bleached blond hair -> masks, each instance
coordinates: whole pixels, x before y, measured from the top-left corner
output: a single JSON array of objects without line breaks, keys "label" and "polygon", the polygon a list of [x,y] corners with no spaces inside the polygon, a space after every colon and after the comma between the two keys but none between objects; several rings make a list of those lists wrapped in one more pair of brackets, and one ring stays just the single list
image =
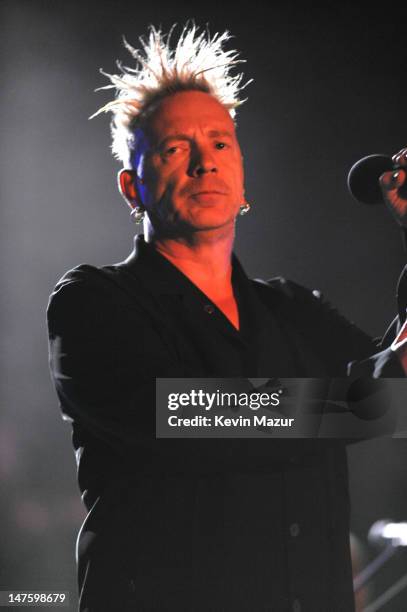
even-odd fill
[{"label": "bleached blond hair", "polygon": [[237,107],[246,100],[239,99],[240,93],[252,80],[242,85],[243,74],[231,75],[231,67],[246,60],[238,59],[239,53],[235,50],[224,50],[224,44],[232,37],[227,30],[211,37],[207,29],[200,32],[195,24],[187,23],[182,30],[175,48],[171,50],[170,41],[175,25],[166,34],[150,25],[148,38],[140,37],[141,50],[134,49],[123,37],[124,45],[137,63],[135,68],[128,67],[117,61],[120,74],[109,74],[100,70],[112,83],[98,89],[116,89],[116,98],[99,109],[91,118],[105,112],[113,112],[113,117],[111,125],[113,155],[127,167],[131,161],[131,155],[137,144],[135,130],[154,108],[161,99],[178,91],[197,90],[211,94],[226,108],[234,120]]}]

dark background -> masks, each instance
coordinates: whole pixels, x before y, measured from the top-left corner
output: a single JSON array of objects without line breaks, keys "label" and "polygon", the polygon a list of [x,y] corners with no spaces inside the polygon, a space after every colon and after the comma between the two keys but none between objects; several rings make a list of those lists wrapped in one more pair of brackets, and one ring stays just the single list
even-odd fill
[{"label": "dark background", "polygon": [[[245,92],[249,99],[238,112],[238,131],[245,159],[248,198],[253,207],[250,214],[239,220],[236,249],[249,275],[266,278],[280,274],[323,292],[344,313],[372,335],[381,334],[395,313],[395,285],[405,260],[399,230],[384,207],[367,208],[353,202],[346,189],[346,172],[359,157],[376,152],[393,153],[406,144],[406,36],[402,5],[373,7],[358,3],[289,3],[229,5],[183,2],[54,2],[13,0],[1,2],[1,168],[1,270],[2,319],[0,449],[1,528],[0,589],[63,589],[75,594],[74,542],[83,515],[75,481],[75,465],[68,424],[62,422],[48,374],[45,311],[48,295],[63,271],[82,262],[100,265],[121,260],[129,253],[134,229],[116,187],[116,174],[120,167],[110,156],[109,120],[104,115],[89,122],[87,118],[112,97],[110,92],[93,93],[94,88],[107,84],[97,69],[115,72],[115,58],[131,62],[120,41],[123,33],[134,47],[150,22],[166,29],[191,17],[214,32],[228,28],[235,37],[231,44],[247,59],[246,76],[255,80]],[[371,522],[384,517],[407,521],[407,441],[387,439],[356,444],[349,450],[354,533],[364,542]],[[391,561],[375,583],[377,594],[405,571],[407,556]],[[407,610],[406,592],[383,609],[388,612]],[[368,557],[376,551],[366,544]]]}]

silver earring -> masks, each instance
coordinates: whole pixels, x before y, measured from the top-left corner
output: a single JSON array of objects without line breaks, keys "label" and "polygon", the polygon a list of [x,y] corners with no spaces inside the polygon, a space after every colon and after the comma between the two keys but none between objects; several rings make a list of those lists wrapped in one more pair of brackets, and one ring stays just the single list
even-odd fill
[{"label": "silver earring", "polygon": [[251,207],[251,206],[247,201],[246,203],[240,206],[240,209],[239,214],[242,216],[246,214],[250,211]]},{"label": "silver earring", "polygon": [[145,211],[139,206],[135,206],[131,212],[130,215],[131,218],[134,223],[139,224],[143,222],[144,218]]}]

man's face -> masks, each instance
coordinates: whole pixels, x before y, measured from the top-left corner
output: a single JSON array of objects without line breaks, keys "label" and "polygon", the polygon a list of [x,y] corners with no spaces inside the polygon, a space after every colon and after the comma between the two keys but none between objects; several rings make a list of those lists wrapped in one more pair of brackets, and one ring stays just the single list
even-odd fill
[{"label": "man's face", "polygon": [[171,228],[180,227],[195,231],[219,228],[228,225],[233,226],[240,207],[244,203],[243,168],[242,157],[233,122],[227,110],[212,95],[197,91],[177,92],[162,101],[143,127],[137,130],[136,135],[139,143],[132,160],[133,167],[136,171],[139,196],[153,224],[159,223],[161,227]]}]

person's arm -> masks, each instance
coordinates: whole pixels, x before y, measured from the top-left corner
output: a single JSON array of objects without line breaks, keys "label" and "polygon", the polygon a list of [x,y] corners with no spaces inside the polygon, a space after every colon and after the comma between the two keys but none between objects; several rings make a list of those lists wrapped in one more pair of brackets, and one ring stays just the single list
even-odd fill
[{"label": "person's arm", "polygon": [[[309,372],[309,376],[332,377],[346,377],[351,363],[358,363],[381,351],[380,342],[373,339],[356,325],[345,317],[317,290],[311,290],[296,283],[282,278],[275,278],[263,283],[258,283],[258,289],[265,285],[274,291],[262,291],[263,295],[284,326],[288,338],[301,359],[300,368]],[[316,355],[318,361],[311,362],[311,355]]]},{"label": "person's arm", "polygon": [[182,368],[160,329],[155,328],[150,316],[138,304],[126,303],[112,286],[93,278],[91,274],[79,270],[67,277],[57,288],[51,297],[47,312],[51,375],[65,416],[79,424],[95,438],[103,442],[120,455],[126,455],[147,440],[151,440],[155,432],[155,377],[174,377],[183,375]]},{"label": "person's arm", "polygon": [[[384,377],[404,377],[405,373],[398,356],[390,347],[399,330],[399,317],[397,317],[381,339],[375,340],[342,315],[316,290],[312,291],[292,281],[280,278],[274,278],[265,283],[257,281],[256,285],[266,302],[279,314],[280,320],[286,322],[285,330],[294,347],[301,348],[301,339],[305,340],[310,351],[318,356],[323,368],[313,365],[312,372],[321,370],[320,377],[344,377],[357,378],[365,376],[375,378]],[[302,367],[306,370],[310,361],[307,357],[307,352],[303,352]],[[265,286],[275,290],[271,292],[262,290]]]},{"label": "person's arm", "polygon": [[[398,377],[407,375],[407,337],[406,318],[407,296],[407,269],[404,269],[399,281],[397,293],[399,314],[386,333],[381,344],[382,350],[369,358],[358,363],[351,363],[349,370],[351,375],[364,375],[376,377]],[[379,178],[384,202],[395,220],[402,230],[405,248],[407,248],[407,158],[407,148],[403,148],[392,157],[394,169],[385,173]]]}]

